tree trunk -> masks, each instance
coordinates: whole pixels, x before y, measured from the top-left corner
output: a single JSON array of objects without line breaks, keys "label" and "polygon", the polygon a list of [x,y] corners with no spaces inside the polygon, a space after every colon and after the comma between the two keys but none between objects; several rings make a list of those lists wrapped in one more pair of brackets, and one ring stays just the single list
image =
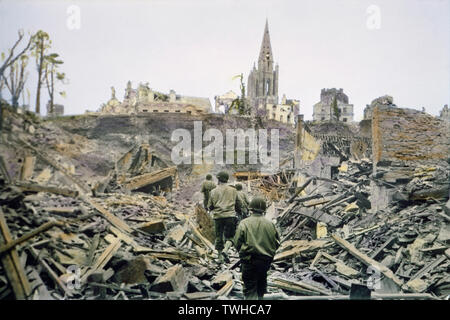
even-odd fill
[{"label": "tree trunk", "polygon": [[43,53],[44,47],[44,41],[45,40],[41,39],[40,48],[40,53],[38,69],[38,82],[36,98],[36,113],[39,114],[40,114],[40,94],[42,82],[42,71],[43,67],[44,51]]}]

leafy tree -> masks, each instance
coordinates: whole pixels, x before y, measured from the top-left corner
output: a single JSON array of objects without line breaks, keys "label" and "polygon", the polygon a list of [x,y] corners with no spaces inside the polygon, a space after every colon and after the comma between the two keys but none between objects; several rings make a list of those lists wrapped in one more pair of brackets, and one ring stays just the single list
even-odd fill
[{"label": "leafy tree", "polygon": [[239,78],[240,82],[241,96],[232,101],[232,102],[229,109],[228,108],[228,113],[230,113],[232,109],[237,109],[239,114],[241,115],[248,114],[248,111],[246,106],[245,93],[245,85],[243,81],[243,75],[242,73],[239,75],[232,78],[234,79]]},{"label": "leafy tree", "polygon": [[[48,113],[52,114],[54,111],[54,100],[55,86],[57,82],[65,83],[66,78],[64,73],[58,72],[58,68],[63,62],[62,60],[58,60],[59,54],[53,53],[44,57],[45,61],[44,68],[45,66],[45,79],[46,85],[50,99],[50,104],[49,108]],[[66,93],[63,91],[58,93],[64,97]]]},{"label": "leafy tree", "polygon": [[338,121],[339,121],[341,113],[341,111],[338,107],[336,96],[335,95],[332,103],[332,108],[334,116],[337,120]]}]

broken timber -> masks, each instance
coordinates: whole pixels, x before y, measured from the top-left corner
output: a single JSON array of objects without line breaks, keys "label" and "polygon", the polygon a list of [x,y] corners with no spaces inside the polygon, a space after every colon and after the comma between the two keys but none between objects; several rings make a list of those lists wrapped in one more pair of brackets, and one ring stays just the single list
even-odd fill
[{"label": "broken timber", "polygon": [[64,224],[63,223],[56,221],[50,221],[43,224],[39,227],[32,231],[15,240],[11,241],[6,244],[0,246],[0,254],[4,252],[9,250],[14,247],[18,244],[24,242],[40,233],[49,229],[54,226],[61,226]]},{"label": "broken timber", "polygon": [[360,261],[367,265],[367,266],[371,266],[382,273],[396,284],[401,287],[403,285],[403,281],[398,278],[390,269],[378,262],[364,254],[358,250],[351,244],[345,240],[341,238],[336,235],[331,235],[335,242],[352,255]]},{"label": "broken timber", "polygon": [[21,189],[23,191],[44,192],[46,192],[65,196],[75,198],[79,195],[78,191],[72,189],[64,188],[49,186],[45,186],[37,184],[20,182],[16,182],[15,185]]},{"label": "broken timber", "polygon": [[305,210],[302,210],[298,211],[294,211],[293,213],[305,216],[314,220],[323,222],[330,226],[335,227],[339,226],[342,222],[341,219],[335,216],[330,215],[320,210],[317,210],[313,212],[312,213]]},{"label": "broken timber", "polygon": [[125,188],[131,191],[136,190],[141,188],[158,182],[169,177],[176,176],[177,172],[176,166],[166,168],[150,173],[140,175],[132,178],[125,182],[123,185]]},{"label": "broken timber", "polygon": [[[15,295],[16,299],[21,300],[26,299],[30,295],[31,291],[31,287],[27,278],[24,270],[22,267],[17,251],[13,249],[0,257],[8,279],[11,286]],[[13,241],[2,210],[0,209],[0,242],[3,238],[6,246],[8,243]]]},{"label": "broken timber", "polygon": [[94,273],[103,269],[112,257],[119,249],[121,245],[121,241],[119,238],[115,238],[113,242],[107,247],[96,261],[91,269],[84,274],[81,280],[83,282],[85,282],[89,276],[93,273]]}]

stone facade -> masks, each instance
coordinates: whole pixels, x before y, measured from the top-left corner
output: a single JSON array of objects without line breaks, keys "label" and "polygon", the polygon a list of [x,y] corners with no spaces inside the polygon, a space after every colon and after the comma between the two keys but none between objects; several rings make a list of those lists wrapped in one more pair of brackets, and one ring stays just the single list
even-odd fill
[{"label": "stone facade", "polygon": [[353,122],[353,104],[349,104],[348,96],[344,93],[342,88],[340,89],[333,88],[331,89],[322,89],[321,92],[320,101],[313,106],[313,121],[319,122],[322,121],[336,121],[337,119],[334,113],[333,108],[333,102],[336,97],[337,106],[341,113],[340,114],[339,121],[346,122]]},{"label": "stone facade", "polygon": [[227,113],[233,101],[240,97],[233,91],[231,90],[226,93],[222,95],[218,96],[215,96],[215,112],[218,113]]},{"label": "stone facade", "polygon": [[266,109],[267,119],[271,120],[275,120],[284,123],[288,124],[295,125],[296,121],[296,117],[299,112],[299,107],[300,103],[299,100],[290,99],[286,99],[284,94],[282,99],[281,104],[269,104],[271,103],[266,104]]},{"label": "stone facade", "polygon": [[113,114],[117,113],[122,114],[153,113],[158,112],[200,114],[211,113],[211,105],[208,98],[194,97],[178,95],[172,89],[169,94],[160,93],[151,89],[148,85],[148,83],[144,84],[140,83],[137,89],[133,89],[130,81],[128,81],[125,91],[124,99],[121,103],[116,97],[114,87],[111,88],[111,98],[106,104],[102,105],[100,112],[104,113]]},{"label": "stone facade", "polygon": [[439,118],[445,121],[446,121],[450,122],[450,111],[447,104],[446,104],[440,112],[440,114]]}]

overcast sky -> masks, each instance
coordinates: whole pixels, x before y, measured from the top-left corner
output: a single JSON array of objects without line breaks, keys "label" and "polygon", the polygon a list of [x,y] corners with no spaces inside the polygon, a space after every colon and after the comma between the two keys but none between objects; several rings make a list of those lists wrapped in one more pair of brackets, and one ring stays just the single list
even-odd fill
[{"label": "overcast sky", "polygon": [[[306,0],[294,1],[244,0],[88,1],[19,1],[0,0],[0,51],[6,51],[15,41],[18,29],[33,32],[42,29],[50,34],[53,44],[53,51],[59,53],[65,62],[62,68],[71,83],[58,89],[67,91],[67,98],[58,97],[56,102],[64,104],[66,114],[81,114],[87,109],[96,110],[111,97],[110,87],[115,86],[118,99],[122,100],[127,80],[131,80],[135,88],[139,82],[148,82],[151,88],[164,92],[174,89],[178,94],[209,97],[214,106],[214,96],[233,90],[239,93],[239,82],[230,78],[243,72],[246,79],[259,53],[266,17],[268,18],[273,55],[280,68],[279,93],[301,101],[301,113],[308,119],[312,119],[312,104],[319,102],[321,88],[343,88],[355,108],[355,120],[360,120],[365,106],[375,98],[385,94],[392,95],[397,106],[419,109],[425,107],[427,112],[436,115],[450,99],[450,0]],[[32,107],[36,89],[35,66],[30,64],[30,81],[26,84],[32,93]],[[74,11],[67,12],[71,5],[76,5],[80,13],[79,28],[73,23]],[[45,94],[40,105],[45,105],[47,98]]]}]

